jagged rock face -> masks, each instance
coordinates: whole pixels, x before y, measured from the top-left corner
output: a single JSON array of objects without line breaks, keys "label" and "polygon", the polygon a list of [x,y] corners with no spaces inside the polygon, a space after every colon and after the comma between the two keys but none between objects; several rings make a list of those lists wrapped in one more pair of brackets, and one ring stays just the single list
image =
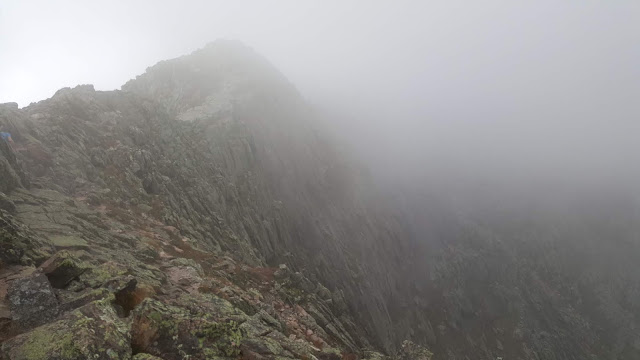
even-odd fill
[{"label": "jagged rock face", "polygon": [[[293,87],[263,59],[244,46],[234,43],[216,43],[185,57],[160,63],[125,85],[122,89],[159,102],[177,118],[201,128],[208,139],[213,139],[214,154],[229,154],[215,162],[222,165],[223,172],[232,176],[233,184],[247,184],[251,189],[246,192],[257,195],[239,209],[246,224],[256,224],[246,235],[269,263],[287,262],[329,284],[339,299],[347,298],[351,311],[360,316],[370,336],[378,342],[390,347],[397,341],[387,305],[404,290],[401,276],[388,275],[400,273],[411,255],[403,247],[407,245],[404,229],[391,212],[384,211],[367,179],[338,152],[328,138],[319,133],[312,123],[315,115],[304,103]],[[276,206],[278,212],[277,221],[267,224],[246,211],[257,203],[260,210]],[[285,253],[292,255],[288,260]]]},{"label": "jagged rock face", "polygon": [[[7,193],[0,216],[8,225],[4,228],[2,265],[10,276],[0,278],[0,286],[14,286],[24,266],[40,265],[38,278],[49,281],[35,290],[45,291],[53,286],[58,308],[42,327],[20,327],[15,307],[0,341],[17,334],[1,348],[8,359],[43,358],[44,352],[30,352],[30,344],[39,342],[48,331],[92,333],[92,321],[74,322],[73,310],[106,302],[124,323],[129,332],[116,340],[127,343],[107,354],[97,338],[84,337],[85,349],[77,349],[64,342],[49,345],[56,358],[154,356],[173,358],[235,358],[321,358],[352,357],[378,340],[374,331],[357,324],[360,317],[383,328],[389,320],[384,311],[382,291],[368,291],[371,285],[339,272],[362,272],[353,253],[365,256],[356,240],[377,228],[371,224],[351,242],[346,239],[349,217],[370,221],[364,204],[342,207],[353,201],[338,198],[322,199],[330,177],[344,180],[334,161],[336,156],[308,124],[294,125],[308,112],[289,84],[276,95],[286,101],[273,108],[271,98],[263,98],[267,89],[278,90],[271,81],[245,84],[260,91],[221,113],[209,114],[209,109],[193,110],[193,106],[208,105],[202,95],[219,85],[212,76],[203,83],[211,85],[172,102],[126,91],[98,92],[88,85],[58,91],[52,98],[18,111],[13,107],[2,108],[2,122],[15,138],[14,150],[2,143],[2,158],[9,170],[2,177]],[[148,297],[167,310],[158,323],[143,322]],[[291,134],[277,128],[266,131],[273,118],[291,127]],[[24,313],[34,313],[47,305],[36,297]],[[288,262],[275,280],[271,266]],[[200,323],[203,315],[223,311],[220,317]],[[303,203],[317,197],[318,209]],[[246,122],[250,115],[265,131]],[[182,116],[185,110],[192,110],[190,120]],[[176,343],[165,344],[165,340],[178,336]],[[215,62],[217,51],[205,56]],[[232,48],[232,56],[246,57]],[[320,263],[320,272],[311,270]]]}]

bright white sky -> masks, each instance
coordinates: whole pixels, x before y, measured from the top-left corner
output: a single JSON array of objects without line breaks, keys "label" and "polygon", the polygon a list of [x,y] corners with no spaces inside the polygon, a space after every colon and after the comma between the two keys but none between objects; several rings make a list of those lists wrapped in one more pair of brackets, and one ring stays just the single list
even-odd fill
[{"label": "bright white sky", "polygon": [[[476,97],[478,88],[503,97],[530,87],[526,95],[564,91],[583,91],[592,79],[603,81],[605,87],[638,80],[640,32],[640,1],[532,1],[528,2],[498,1],[246,1],[56,0],[0,0],[0,102],[15,101],[23,105],[49,97],[60,87],[92,82],[98,89],[115,89],[157,61],[186,54],[217,38],[233,38],[245,42],[269,58],[305,92],[322,93],[336,92],[344,96],[355,88],[404,93],[402,97],[440,96],[454,92],[465,97]],[[538,86],[551,81],[553,86]]]},{"label": "bright white sky", "polygon": [[56,1],[2,0],[0,7],[0,101],[15,101],[22,105],[49,97],[61,87],[90,82],[102,90],[115,89],[156,62],[186,54],[218,38],[238,39],[253,47],[271,60],[300,86],[316,90],[340,87],[346,73],[362,72],[363,62],[374,62],[378,66],[388,65],[376,60],[380,55],[415,42],[418,47],[423,39],[422,29],[416,29],[428,13],[414,10],[419,6],[408,4],[404,6],[381,1],[374,5],[367,1],[233,1],[78,1],[60,0]]},{"label": "bright white sky", "polygon": [[[312,103],[353,114],[352,121],[341,124],[354,141],[371,142],[379,151],[376,162],[386,156],[391,164],[399,156],[449,153],[453,156],[503,157],[510,153],[519,154],[511,162],[544,162],[561,152],[571,151],[584,160],[583,151],[610,154],[597,161],[608,164],[636,147],[640,116],[640,0],[598,1],[592,0],[480,1],[382,1],[326,1],[282,0],[269,1],[59,0],[0,0],[0,102],[17,102],[21,106],[50,97],[58,88],[91,82],[99,90],[114,90],[158,61],[186,54],[218,38],[239,39],[265,56],[289,78]],[[560,169],[573,160],[565,159],[553,165]],[[389,143],[379,147],[382,138]]]}]

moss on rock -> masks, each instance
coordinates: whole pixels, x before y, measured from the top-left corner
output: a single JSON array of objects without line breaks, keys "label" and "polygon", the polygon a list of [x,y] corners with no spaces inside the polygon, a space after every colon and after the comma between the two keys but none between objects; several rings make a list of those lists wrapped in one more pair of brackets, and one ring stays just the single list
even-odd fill
[{"label": "moss on rock", "polygon": [[18,224],[11,215],[0,210],[0,262],[9,265],[15,264],[26,265],[32,265],[40,263],[50,256],[50,249],[44,246],[44,241],[30,231],[25,227]]},{"label": "moss on rock", "polygon": [[119,319],[110,304],[111,298],[91,303],[68,314],[59,320],[37,328],[31,331],[13,338],[3,343],[1,350],[5,358],[9,360],[32,360],[57,359],[64,360],[87,359],[107,360],[118,359],[130,359],[131,355],[129,327],[123,321]]},{"label": "moss on rock", "polygon": [[87,248],[88,246],[87,241],[77,236],[67,235],[55,235],[50,237],[51,243],[57,248]]},{"label": "moss on rock", "polygon": [[133,356],[132,360],[162,360],[164,359],[145,353],[140,353]]},{"label": "moss on rock", "polygon": [[240,344],[245,336],[244,332],[235,321],[218,322],[209,320],[206,314],[194,312],[182,307],[165,304],[153,299],[145,299],[133,312],[132,339],[133,352],[146,353],[162,357],[169,360],[186,358],[201,359],[219,357],[237,357],[240,353]]},{"label": "moss on rock", "polygon": [[419,345],[407,340],[402,343],[401,349],[397,357],[400,360],[431,360],[433,353],[423,346]]},{"label": "moss on rock", "polygon": [[73,254],[66,250],[57,253],[40,266],[40,267],[47,277],[54,288],[62,288],[68,284],[72,280],[87,270],[90,266],[80,260]]}]

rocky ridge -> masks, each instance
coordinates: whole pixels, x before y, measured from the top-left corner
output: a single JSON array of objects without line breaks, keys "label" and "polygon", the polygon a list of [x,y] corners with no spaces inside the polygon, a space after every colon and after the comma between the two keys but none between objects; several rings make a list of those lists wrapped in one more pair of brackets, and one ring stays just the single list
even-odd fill
[{"label": "rocky ridge", "polygon": [[[366,283],[351,289],[339,273],[359,264],[349,254],[358,244],[341,242],[348,225],[333,225],[328,221],[344,215],[366,217],[364,203],[341,210],[347,199],[323,199],[316,209],[304,204],[330,187],[349,186],[337,155],[308,124],[295,124],[309,113],[293,88],[261,59],[236,42],[213,44],[183,59],[160,63],[123,87],[123,91],[100,92],[87,85],[59,90],[52,98],[20,110],[10,103],[0,106],[0,122],[12,135],[16,144],[0,143],[1,222],[0,325],[1,354],[8,359],[125,359],[129,358],[196,359],[231,358],[258,359],[331,359],[382,358],[378,345],[358,321],[368,313],[350,310],[357,305],[371,308],[382,302],[373,291],[358,297]],[[378,228],[371,224],[360,230],[370,234]],[[317,253],[318,246],[333,248],[324,254]]]},{"label": "rocky ridge", "polygon": [[0,125],[14,136],[13,146],[0,141],[0,354],[7,359],[204,359],[227,358],[260,359],[537,359],[634,359],[640,357],[640,296],[638,221],[632,210],[619,212],[617,204],[600,213],[581,210],[568,212],[463,214],[415,196],[399,205],[381,192],[369,176],[314,125],[316,117],[292,85],[263,58],[236,42],[221,41],[183,57],[158,63],[117,91],[96,91],[89,85],[61,89],[53,97],[21,109],[15,104],[0,104]]}]

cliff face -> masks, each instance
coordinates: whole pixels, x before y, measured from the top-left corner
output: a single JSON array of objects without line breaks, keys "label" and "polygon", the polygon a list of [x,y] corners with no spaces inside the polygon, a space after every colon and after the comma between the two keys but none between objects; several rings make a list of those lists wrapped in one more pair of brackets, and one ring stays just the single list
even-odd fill
[{"label": "cliff face", "polygon": [[345,298],[350,308],[366,325],[365,332],[369,338],[389,348],[398,341],[387,307],[400,292],[400,277],[392,276],[406,266],[407,237],[398,219],[385,209],[369,179],[342,154],[338,153],[329,139],[313,127],[314,115],[291,85],[257,54],[237,43],[217,43],[185,57],[160,63],[124,86],[123,90],[160,102],[172,116],[198,127],[212,143],[212,153],[230,179],[230,183],[245,189],[239,197],[244,200],[232,211],[242,215],[227,221],[237,226],[235,232],[254,246],[262,260],[270,264],[285,263],[330,287],[339,303]]},{"label": "cliff face", "polygon": [[[638,271],[618,275],[638,258],[637,242],[630,241],[612,255],[622,260],[616,268],[596,267],[587,275],[585,271],[604,245],[597,237],[587,236],[591,248],[581,249],[586,242],[564,240],[589,229],[581,221],[526,223],[531,216],[482,219],[434,208],[428,201],[415,198],[401,206],[385,197],[362,170],[314,126],[315,115],[288,81],[252,50],[233,42],[217,42],[186,56],[157,64],[118,91],[100,92],[87,85],[58,91],[52,98],[22,109],[10,104],[0,106],[0,122],[13,136],[15,144],[0,142],[0,225],[0,299],[0,338],[3,356],[9,359],[152,358],[311,358],[330,359],[381,358],[378,350],[406,359],[429,359],[432,353],[416,344],[428,345],[438,359],[493,358],[535,359],[632,358],[638,354]],[[624,240],[636,232],[634,217],[625,220],[629,227],[605,224],[597,228]],[[586,261],[569,262],[579,250]]]}]

